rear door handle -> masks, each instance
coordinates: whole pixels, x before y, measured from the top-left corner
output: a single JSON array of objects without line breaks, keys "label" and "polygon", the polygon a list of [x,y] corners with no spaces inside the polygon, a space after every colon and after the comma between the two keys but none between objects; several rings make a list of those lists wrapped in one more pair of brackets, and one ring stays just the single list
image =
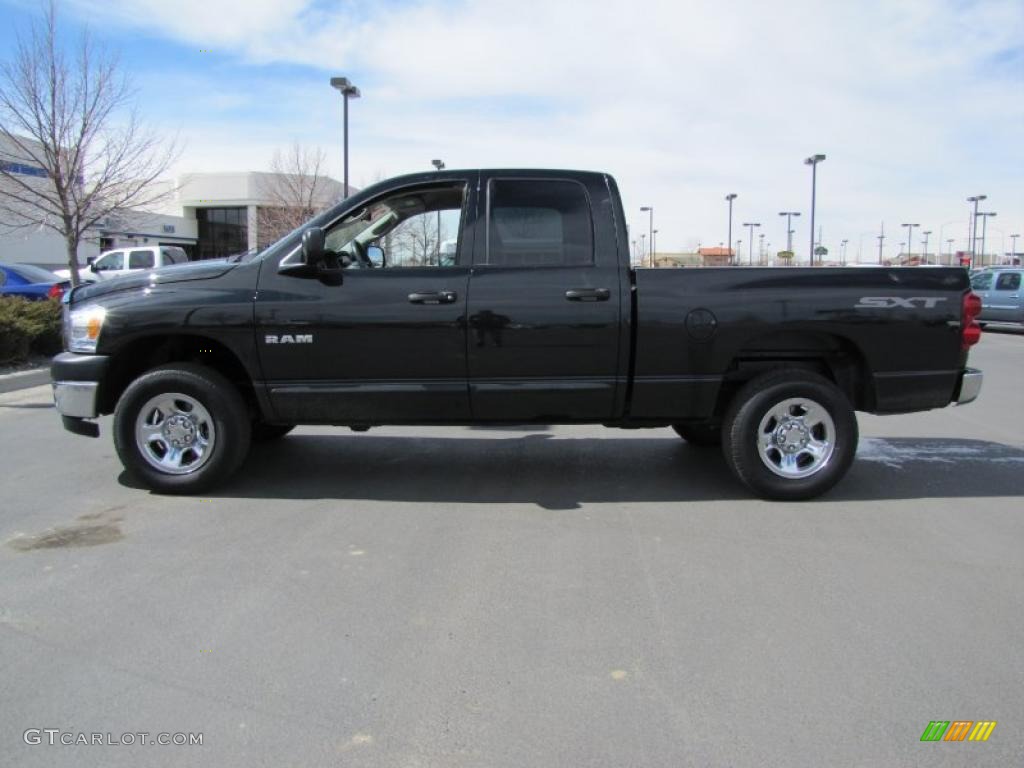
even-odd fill
[{"label": "rear door handle", "polygon": [[410,303],[419,304],[449,304],[454,303],[457,299],[457,292],[444,290],[435,292],[416,292],[408,294],[408,299]]},{"label": "rear door handle", "polygon": [[565,292],[565,298],[570,301],[587,301],[591,302],[600,301],[607,301],[610,297],[610,293],[609,289],[603,288],[587,288],[585,289],[570,289]]}]

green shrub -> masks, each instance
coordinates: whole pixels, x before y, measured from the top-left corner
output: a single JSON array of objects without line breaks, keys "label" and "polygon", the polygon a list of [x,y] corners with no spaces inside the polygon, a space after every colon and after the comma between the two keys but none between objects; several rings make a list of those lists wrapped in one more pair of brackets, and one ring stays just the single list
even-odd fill
[{"label": "green shrub", "polygon": [[0,364],[24,361],[30,354],[53,355],[60,351],[62,346],[61,329],[61,304],[55,300],[31,301],[18,297],[0,296]]}]

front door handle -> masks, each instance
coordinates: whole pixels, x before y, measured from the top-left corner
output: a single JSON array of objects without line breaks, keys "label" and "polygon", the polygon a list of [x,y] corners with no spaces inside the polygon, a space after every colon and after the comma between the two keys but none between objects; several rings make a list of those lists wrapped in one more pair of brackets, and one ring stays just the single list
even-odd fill
[{"label": "front door handle", "polygon": [[408,294],[408,299],[410,303],[419,304],[449,304],[454,303],[457,299],[457,292],[444,290],[435,292],[416,292]]},{"label": "front door handle", "polygon": [[565,298],[570,301],[587,301],[591,302],[600,301],[607,301],[610,297],[610,293],[609,289],[603,288],[587,288],[585,289],[570,289],[565,292]]}]

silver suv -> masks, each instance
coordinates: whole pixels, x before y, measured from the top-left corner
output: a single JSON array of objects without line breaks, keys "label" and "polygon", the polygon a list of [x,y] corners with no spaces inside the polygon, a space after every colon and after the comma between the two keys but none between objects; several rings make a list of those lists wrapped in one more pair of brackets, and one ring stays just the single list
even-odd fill
[{"label": "silver suv", "polygon": [[1019,267],[991,267],[974,274],[971,279],[972,291],[982,299],[982,310],[977,320],[982,324],[989,322],[1024,324],[1024,292],[1021,285],[1024,268]]}]

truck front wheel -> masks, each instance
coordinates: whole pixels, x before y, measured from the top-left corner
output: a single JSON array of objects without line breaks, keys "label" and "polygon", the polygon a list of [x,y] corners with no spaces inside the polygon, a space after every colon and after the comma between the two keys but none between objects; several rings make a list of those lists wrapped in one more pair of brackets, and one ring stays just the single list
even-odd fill
[{"label": "truck front wheel", "polygon": [[195,493],[225,479],[239,467],[248,453],[251,435],[251,423],[244,401],[236,388],[219,373],[203,366],[183,363],[174,363],[153,369],[130,384],[118,401],[113,424],[115,447],[124,467],[150,489],[167,493]]},{"label": "truck front wheel", "polygon": [[853,461],[858,440],[858,431],[855,413],[844,393],[826,378],[807,371],[786,369],[763,374],[749,381],[737,394],[728,411],[723,430],[723,450],[727,463],[740,480],[763,498],[782,500],[800,500],[813,498],[829,490],[845,475]]}]

